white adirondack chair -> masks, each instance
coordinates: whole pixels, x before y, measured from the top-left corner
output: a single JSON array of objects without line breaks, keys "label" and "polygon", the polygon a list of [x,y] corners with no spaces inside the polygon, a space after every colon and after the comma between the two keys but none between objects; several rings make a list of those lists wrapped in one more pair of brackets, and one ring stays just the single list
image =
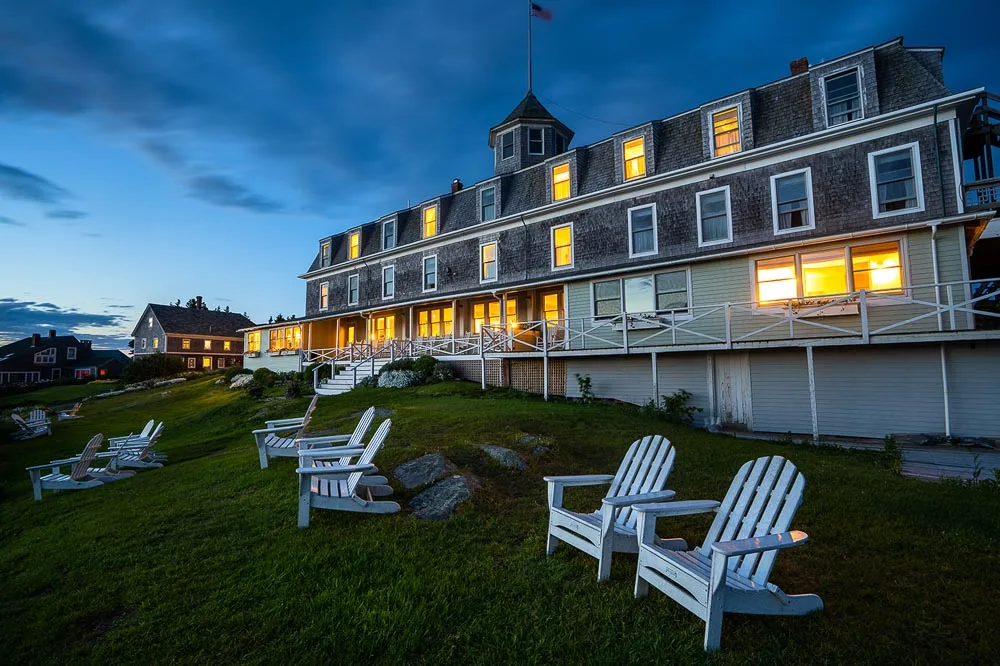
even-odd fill
[{"label": "white adirondack chair", "polygon": [[155,429],[148,440],[126,443],[117,449],[118,454],[116,460],[117,467],[127,469],[144,469],[161,468],[166,460],[166,455],[153,450],[162,434],[163,428],[162,421]]},{"label": "white adirondack chair", "polygon": [[[724,612],[773,615],[801,615],[821,610],[824,602],[815,594],[788,595],[768,580],[778,550],[803,544],[809,539],[803,531],[787,531],[801,502],[805,479],[792,463],[777,456],[748,461],[740,468],[722,502],[708,501],[687,501],[633,506],[638,515],[639,553],[635,590],[636,598],[645,596],[651,584],[706,622],[704,650],[719,649]],[[682,538],[659,543],[654,534],[656,517],[688,515],[715,511],[716,515],[701,547],[689,551]]]},{"label": "white adirondack chair", "polygon": [[148,440],[155,426],[155,419],[150,419],[138,434],[132,433],[128,435],[109,438],[109,447],[114,450],[128,443],[136,443],[141,440]]},{"label": "white adirondack chair", "polygon": [[[372,460],[383,445],[391,426],[391,420],[387,419],[381,423],[368,444],[363,448],[336,447],[324,449],[309,449],[299,451],[300,466],[297,470],[299,477],[299,500],[298,527],[309,527],[310,508],[317,508],[366,513],[397,513],[401,506],[394,501],[372,500],[373,496],[385,494],[383,486],[376,486],[380,492],[372,492],[372,488],[362,483],[364,475],[375,470]],[[357,461],[354,465],[343,463],[357,457]],[[339,459],[338,463],[325,462],[331,459]]]},{"label": "white adirondack chair", "polygon": [[42,409],[35,409],[30,412],[26,422],[30,425],[34,425],[41,424],[50,425],[51,421],[48,417],[46,411]]},{"label": "white adirondack chair", "polygon": [[[90,440],[81,455],[66,459],[26,468],[31,479],[35,501],[41,501],[43,489],[53,491],[90,488],[100,486],[107,482],[130,476],[135,472],[112,472],[106,468],[91,468],[90,464],[98,458],[98,452],[103,441],[103,435],[97,434]],[[61,467],[72,464],[69,474],[61,473]],[[49,470],[48,474],[43,474],[43,470]]]},{"label": "white adirondack chair", "polygon": [[14,433],[13,438],[20,440],[25,440],[30,439],[44,435],[51,435],[50,424],[46,422],[38,423],[40,422],[31,423],[27,422],[18,414],[12,412],[11,418],[14,423],[18,427],[18,431]]},{"label": "white adirondack chair", "polygon": [[275,425],[252,431],[258,448],[261,469],[267,469],[269,457],[296,457],[298,453],[298,446],[296,440],[301,438],[310,421],[317,404],[320,395],[316,394],[311,401],[302,420],[296,424]]},{"label": "white adirondack chair", "polygon": [[[615,475],[556,476],[544,478],[548,485],[548,497],[550,513],[547,544],[547,554],[552,556],[559,541],[563,541],[598,559],[598,580],[605,580],[609,577],[613,552],[637,552],[636,517],[632,509],[633,504],[670,500],[676,495],[674,491],[664,489],[675,460],[675,450],[668,439],[658,435],[644,437],[632,443]],[[599,509],[591,513],[579,513],[563,508],[563,492],[566,487],[601,485],[612,484]]]},{"label": "white adirondack chair", "polygon": [[58,421],[70,420],[75,419],[84,418],[80,415],[78,413],[84,403],[78,401],[71,410],[62,410],[57,413],[57,417]]}]

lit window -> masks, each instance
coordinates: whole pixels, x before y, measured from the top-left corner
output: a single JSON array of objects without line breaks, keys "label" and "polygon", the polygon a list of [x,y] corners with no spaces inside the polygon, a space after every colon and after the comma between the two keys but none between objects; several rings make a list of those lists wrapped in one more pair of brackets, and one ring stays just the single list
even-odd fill
[{"label": "lit window", "polygon": [[225,360],[224,358],[220,358],[218,359],[217,360],[217,368],[221,369],[225,368]]},{"label": "lit window", "polygon": [[224,341],[223,344],[223,350],[226,351],[230,351],[231,349],[231,342],[229,341]]},{"label": "lit window", "polygon": [[658,244],[656,236],[655,211],[655,204],[629,209],[628,213],[629,221],[629,252],[631,257],[655,254],[658,250]]},{"label": "lit window", "polygon": [[595,317],[604,317],[618,315],[621,311],[621,280],[612,280],[594,283],[594,313]]},{"label": "lit window", "polygon": [[514,134],[512,130],[502,134],[500,137],[501,159],[507,159],[513,157],[514,153]]},{"label": "lit window", "polygon": [[851,252],[853,281],[855,290],[900,290],[902,286],[902,271],[898,242],[888,243],[852,248]]},{"label": "lit window", "polygon": [[329,285],[326,281],[320,284],[320,309],[327,309],[329,304]]},{"label": "lit window", "polygon": [[67,360],[75,360],[77,357],[77,347],[68,347],[66,351],[67,351]]},{"label": "lit window", "polygon": [[496,216],[495,187],[490,187],[488,188],[484,188],[481,192],[481,221],[492,221]]},{"label": "lit window", "polygon": [[152,343],[153,349],[158,349],[159,347],[159,341],[158,337],[154,337]]},{"label": "lit window", "polygon": [[154,318],[150,317],[148,319],[148,327],[151,328],[153,327],[153,319]]},{"label": "lit window", "polygon": [[196,367],[196,358],[192,357],[187,359],[187,367],[190,369],[195,369]]},{"label": "lit window", "polygon": [[436,255],[423,258],[423,291],[434,291],[437,287],[437,260]]},{"label": "lit window", "polygon": [[518,324],[517,311],[517,298],[506,298],[505,315],[505,322],[509,328],[516,328]]},{"label": "lit window", "polygon": [[349,259],[357,259],[360,253],[360,231],[350,233],[349,238]]},{"label": "lit window", "polygon": [[191,346],[191,340],[189,339],[182,339],[182,350],[190,350]]},{"label": "lit window", "polygon": [[348,276],[348,305],[357,305],[359,300],[359,276],[356,274]]},{"label": "lit window", "polygon": [[724,187],[697,194],[697,205],[699,245],[708,245],[732,241],[732,231],[730,214],[729,187]]},{"label": "lit window", "polygon": [[571,191],[571,186],[569,164],[567,163],[553,167],[552,172],[552,201],[558,201],[570,197]]},{"label": "lit window", "polygon": [[528,151],[529,155],[541,155],[544,153],[543,134],[542,128],[528,128]]},{"label": "lit window", "polygon": [[382,228],[382,249],[386,250],[394,248],[396,244],[396,235],[395,231],[396,225],[395,219],[384,221]]},{"label": "lit window", "polygon": [[712,115],[713,133],[713,156],[718,157],[740,152],[741,148],[740,138],[739,117],[738,109],[734,108],[719,112]]},{"label": "lit window", "polygon": [[449,307],[420,311],[418,314],[418,337],[435,337],[451,335],[453,330],[452,321],[452,309]]},{"label": "lit window", "polygon": [[329,266],[330,262],[330,244],[326,242],[321,244],[321,250],[320,254],[321,262],[321,267]]},{"label": "lit window", "polygon": [[202,361],[202,365],[203,369],[209,369],[209,371],[212,367],[212,361],[211,357],[203,357]]},{"label": "lit window", "polygon": [[542,300],[543,314],[544,319],[548,322],[558,322],[562,317],[562,310],[560,306],[560,295],[557,293],[550,293],[544,295]]},{"label": "lit window", "polygon": [[435,236],[437,233],[437,206],[431,206],[423,210],[423,237],[427,238]]},{"label": "lit window", "polygon": [[480,282],[489,282],[497,280],[497,244],[494,242],[481,245],[481,265]]},{"label": "lit window", "polygon": [[844,250],[836,250],[806,254],[802,254],[800,258],[802,282],[802,295],[807,298],[828,295],[840,295],[848,292],[846,266]]},{"label": "lit window", "polygon": [[565,225],[552,228],[553,268],[573,267],[573,229],[572,225]]},{"label": "lit window", "polygon": [[644,149],[644,138],[641,137],[628,141],[623,144],[624,171],[626,180],[644,176],[646,172],[645,168]]},{"label": "lit window", "polygon": [[394,266],[387,266],[382,269],[382,299],[390,299],[394,297],[394,282],[395,284]]},{"label": "lit window", "polygon": [[204,340],[204,349],[207,350],[211,350],[212,348],[212,340],[208,339]]},{"label": "lit window", "polygon": [[833,126],[863,118],[861,102],[859,79],[859,70],[855,69],[850,71],[828,77],[824,79],[826,99],[827,126]]},{"label": "lit window", "polygon": [[789,256],[756,261],[757,298],[761,304],[777,302],[797,298],[798,294],[795,261],[795,256]]},{"label": "lit window", "polygon": [[103,368],[99,370],[99,376],[103,377],[107,375],[107,370]]},{"label": "lit window", "polygon": [[374,320],[374,328],[372,332],[372,340],[380,342],[395,339],[395,319],[394,315],[387,315],[389,316],[379,317]]},{"label": "lit window", "polygon": [[812,202],[811,172],[809,168],[800,171],[771,177],[772,211],[774,218],[774,234],[779,234],[814,228],[815,224]]},{"label": "lit window", "polygon": [[481,331],[484,325],[495,326],[500,323],[500,303],[497,301],[491,301],[487,303],[478,303],[473,305],[473,332],[478,335]]},{"label": "lit window", "polygon": [[917,211],[922,210],[922,185],[919,170],[919,158],[915,144],[908,147],[870,154],[870,168],[873,172],[874,188],[873,197],[877,216],[890,215],[912,210]]},{"label": "lit window", "polygon": [[260,331],[255,331],[253,332],[249,332],[247,336],[247,352],[260,352]]}]

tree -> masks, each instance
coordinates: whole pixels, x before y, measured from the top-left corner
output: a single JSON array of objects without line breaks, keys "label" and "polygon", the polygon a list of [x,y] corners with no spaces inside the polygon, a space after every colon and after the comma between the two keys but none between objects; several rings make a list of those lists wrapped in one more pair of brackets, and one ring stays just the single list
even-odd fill
[{"label": "tree", "polygon": [[285,321],[285,319],[281,313],[278,313],[274,318],[274,323],[281,323]]},{"label": "tree", "polygon": [[129,339],[127,347],[134,349],[135,343],[134,337],[133,339]]},{"label": "tree", "polygon": [[179,307],[181,303],[181,300],[179,299],[177,299],[173,305]]},{"label": "tree", "polygon": [[224,309],[223,311],[226,313],[230,313],[230,308],[227,304]]},{"label": "tree", "polygon": [[196,309],[207,310],[208,308],[207,304],[202,300],[199,306],[199,301],[195,298],[189,298],[186,304],[186,308]]}]

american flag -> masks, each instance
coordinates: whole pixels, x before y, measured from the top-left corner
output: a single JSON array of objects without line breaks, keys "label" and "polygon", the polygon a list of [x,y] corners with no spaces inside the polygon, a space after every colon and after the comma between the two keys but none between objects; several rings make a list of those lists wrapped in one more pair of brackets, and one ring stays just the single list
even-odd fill
[{"label": "american flag", "polygon": [[545,21],[551,21],[553,16],[551,11],[535,3],[531,3],[531,12],[532,16],[539,18]]}]

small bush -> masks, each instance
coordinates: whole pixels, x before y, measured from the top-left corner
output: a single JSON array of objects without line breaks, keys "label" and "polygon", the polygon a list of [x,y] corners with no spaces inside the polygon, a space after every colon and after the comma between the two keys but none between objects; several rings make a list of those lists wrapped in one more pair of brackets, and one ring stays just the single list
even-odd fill
[{"label": "small bush", "polygon": [[701,407],[696,407],[689,404],[693,394],[681,388],[672,394],[662,396],[663,404],[658,406],[652,399],[640,409],[644,415],[659,417],[670,422],[691,425],[696,413],[703,411]]},{"label": "small bush", "polygon": [[267,368],[259,368],[253,372],[253,375],[255,382],[263,387],[268,388],[274,385],[277,377],[277,374]]},{"label": "small bush", "polygon": [[593,402],[595,398],[592,388],[591,378],[587,375],[575,374],[580,396],[579,401],[585,404],[589,404]]},{"label": "small bush", "polygon": [[247,391],[248,395],[256,399],[259,399],[263,397],[264,387],[255,381],[253,379],[243,387]]},{"label": "small bush", "polygon": [[442,362],[437,362],[432,371],[431,376],[431,381],[436,382],[450,381],[454,379],[454,372],[452,368],[448,363]]},{"label": "small bush", "polygon": [[426,377],[430,377],[432,374],[435,368],[439,363],[437,359],[429,355],[425,355],[416,359],[413,363],[412,369],[417,372]]},{"label": "small bush", "polygon": [[382,367],[378,374],[389,372],[402,370],[409,371],[413,371],[416,360],[412,358],[403,358],[391,362]]},{"label": "small bush", "polygon": [[302,393],[302,386],[300,382],[296,381],[288,383],[285,392],[285,399],[295,399],[301,397]]},{"label": "small bush", "polygon": [[131,384],[153,379],[166,378],[184,372],[186,368],[181,358],[160,353],[156,353],[136,358],[124,368],[121,379],[121,384]]},{"label": "small bush", "polygon": [[379,375],[373,376],[366,376],[358,381],[356,387],[359,388],[375,388],[379,386]]},{"label": "small bush", "polygon": [[303,374],[303,380],[311,382],[312,380],[313,373],[317,368],[319,369],[318,376],[319,381],[322,382],[323,380],[330,379],[332,375],[331,366],[329,363],[313,363],[306,367],[302,374]]},{"label": "small bush", "polygon": [[388,372],[380,373],[378,380],[378,387],[399,388],[405,388],[419,385],[423,383],[424,379],[423,375],[413,370],[392,370]]}]

